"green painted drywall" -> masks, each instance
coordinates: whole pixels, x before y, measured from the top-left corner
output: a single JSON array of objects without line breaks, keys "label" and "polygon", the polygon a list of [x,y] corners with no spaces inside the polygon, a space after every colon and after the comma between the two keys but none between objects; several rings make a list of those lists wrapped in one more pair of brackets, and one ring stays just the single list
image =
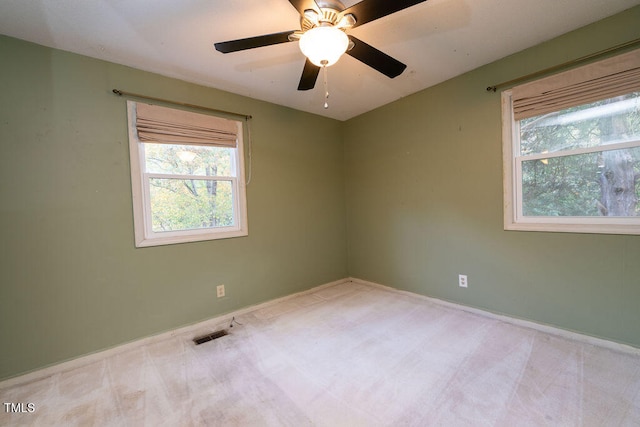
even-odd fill
[{"label": "green painted drywall", "polygon": [[[485,87],[640,36],[640,7],[502,60],[343,123],[208,88],[0,36],[0,80],[3,86],[0,100],[0,379],[192,323],[350,275],[428,295],[640,346],[640,236],[505,232],[502,228],[502,184],[499,95],[485,93]],[[253,180],[248,189],[249,236],[244,238],[139,249],[134,248],[125,100],[110,94],[113,88],[253,115]],[[469,289],[457,288],[457,273],[469,274]],[[217,301],[214,286],[226,283],[228,297]]]},{"label": "green painted drywall", "polygon": [[[640,236],[625,236],[503,231],[502,206],[502,160],[500,94],[485,92],[486,87],[640,37],[640,6],[480,68],[346,122],[343,135],[346,154],[346,186],[349,274],[356,277],[438,298],[634,345],[640,347]],[[468,275],[469,289],[457,287],[459,273]]]},{"label": "green painted drywall", "polygon": [[[0,379],[25,372],[316,286],[347,276],[343,162],[341,122],[125,67],[0,36],[0,80],[3,86],[0,101]],[[112,88],[252,115],[253,159],[252,180],[247,190],[249,237],[138,249],[134,245],[125,99],[112,95]],[[215,286],[226,284],[227,298],[215,298]]]}]

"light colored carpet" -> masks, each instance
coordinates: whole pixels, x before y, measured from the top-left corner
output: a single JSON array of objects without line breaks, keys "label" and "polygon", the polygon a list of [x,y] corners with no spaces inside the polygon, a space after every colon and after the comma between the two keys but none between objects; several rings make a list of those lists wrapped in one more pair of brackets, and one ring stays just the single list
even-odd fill
[{"label": "light colored carpet", "polygon": [[240,426],[565,426],[640,426],[640,357],[566,339],[443,306],[409,294],[347,282],[301,295],[238,317],[229,335],[195,347],[192,334],[185,334],[108,357],[102,361],[33,382],[0,390],[0,402],[34,402],[36,409],[34,413],[14,414],[0,413],[0,425],[36,425],[193,426],[203,425]]}]

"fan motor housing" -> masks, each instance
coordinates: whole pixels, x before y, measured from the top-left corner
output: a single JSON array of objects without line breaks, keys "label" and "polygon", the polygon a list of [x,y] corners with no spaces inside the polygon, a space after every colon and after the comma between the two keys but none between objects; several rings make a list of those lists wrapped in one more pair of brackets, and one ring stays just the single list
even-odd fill
[{"label": "fan motor housing", "polygon": [[336,0],[317,0],[316,3],[322,10],[324,8],[333,9],[339,12],[344,11],[345,7],[340,1]]},{"label": "fan motor housing", "polygon": [[[318,0],[316,3],[320,9],[321,13],[317,20],[321,23],[326,23],[332,25],[336,25],[338,21],[340,12],[344,11],[345,7],[340,1],[334,0]],[[304,32],[316,26],[316,24],[303,15],[301,17],[301,30]]]}]

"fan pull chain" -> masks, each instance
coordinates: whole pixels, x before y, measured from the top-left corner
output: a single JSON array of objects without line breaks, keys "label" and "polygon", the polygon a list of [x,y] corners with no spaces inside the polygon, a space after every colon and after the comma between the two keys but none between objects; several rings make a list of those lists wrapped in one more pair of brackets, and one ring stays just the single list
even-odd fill
[{"label": "fan pull chain", "polygon": [[328,102],[329,96],[328,81],[328,77],[327,66],[323,65],[323,76],[325,95],[325,99],[324,108],[328,110],[329,105]]}]

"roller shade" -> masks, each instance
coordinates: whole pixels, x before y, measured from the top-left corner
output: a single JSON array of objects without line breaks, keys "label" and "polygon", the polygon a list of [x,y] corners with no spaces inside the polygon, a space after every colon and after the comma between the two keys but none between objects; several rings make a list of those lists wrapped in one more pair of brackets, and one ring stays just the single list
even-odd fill
[{"label": "roller shade", "polygon": [[613,97],[640,90],[640,49],[590,64],[512,88],[514,119],[519,120],[592,102]]},{"label": "roller shade", "polygon": [[238,127],[234,121],[207,115],[142,103],[136,103],[136,128],[138,139],[142,142],[189,145],[210,145],[236,148]]}]

